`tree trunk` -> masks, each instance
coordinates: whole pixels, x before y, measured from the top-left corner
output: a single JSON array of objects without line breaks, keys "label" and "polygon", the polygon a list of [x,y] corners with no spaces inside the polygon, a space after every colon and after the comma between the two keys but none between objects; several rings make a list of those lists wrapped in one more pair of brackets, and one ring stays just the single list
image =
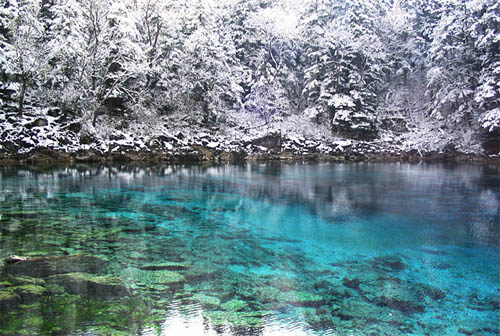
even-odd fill
[{"label": "tree trunk", "polygon": [[20,94],[19,98],[18,111],[18,115],[21,116],[23,115],[24,102],[25,98],[25,94],[28,82],[26,76],[23,75],[22,78],[22,85]]},{"label": "tree trunk", "polygon": [[96,122],[99,115],[100,115],[99,110],[100,109],[96,109],[93,114],[92,125],[94,127],[96,126]]},{"label": "tree trunk", "polygon": [[92,120],[92,126],[94,127],[96,126],[96,122],[98,117],[105,114],[104,106],[100,105],[94,110]]}]

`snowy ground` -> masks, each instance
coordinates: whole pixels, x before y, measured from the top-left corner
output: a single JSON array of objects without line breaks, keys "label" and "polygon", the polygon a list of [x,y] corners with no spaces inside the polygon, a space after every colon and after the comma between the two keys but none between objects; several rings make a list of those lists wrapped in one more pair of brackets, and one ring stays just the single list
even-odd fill
[{"label": "snowy ground", "polygon": [[256,144],[256,140],[270,135],[274,136],[281,135],[281,149],[299,155],[318,153],[336,155],[344,153],[374,154],[378,152],[399,153],[415,150],[420,154],[432,152],[441,152],[452,143],[460,153],[480,154],[482,150],[480,145],[471,133],[463,132],[459,138],[441,129],[436,130],[426,124],[400,134],[387,130],[379,132],[379,139],[369,142],[358,141],[336,137],[326,126],[317,124],[305,116],[293,115],[286,117],[273,118],[267,122],[249,113],[240,112],[227,115],[224,123],[203,126],[199,121],[175,115],[161,117],[137,118],[125,122],[123,118],[100,117],[94,128],[89,120],[67,120],[64,116],[49,110],[42,110],[32,114],[26,113],[20,118],[14,113],[0,115],[0,154],[26,154],[36,148],[47,148],[68,153],[92,150],[99,153],[150,151],[174,155],[192,150],[194,146],[200,146],[210,150],[223,152],[268,153],[271,149]]}]

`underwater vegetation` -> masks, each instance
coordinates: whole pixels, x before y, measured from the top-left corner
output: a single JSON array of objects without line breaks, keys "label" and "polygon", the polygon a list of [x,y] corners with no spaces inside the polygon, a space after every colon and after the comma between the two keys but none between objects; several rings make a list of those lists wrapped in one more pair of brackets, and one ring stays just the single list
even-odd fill
[{"label": "underwater vegetation", "polygon": [[[256,174],[267,181],[270,187],[258,190],[246,189],[248,176],[236,170],[215,178],[219,184],[207,183],[207,175],[190,172],[197,178],[178,184],[180,177],[155,180],[138,179],[126,187],[120,179],[110,182],[97,175],[82,185],[75,177],[43,182],[51,188],[50,194],[38,188],[32,178],[0,179],[5,196],[0,203],[0,335],[74,335],[88,333],[95,335],[163,335],[193,328],[199,333],[234,335],[265,335],[271,331],[298,335],[498,335],[500,311],[499,247],[489,240],[478,243],[457,219],[464,214],[476,190],[465,190],[469,197],[463,204],[449,184],[439,190],[453,206],[446,215],[440,212],[425,218],[402,214],[378,191],[378,208],[352,204],[337,195],[325,203],[321,188],[317,189],[313,207],[296,185],[294,194],[276,198],[268,191],[285,180],[288,188],[310,172],[304,168],[277,174]],[[429,209],[425,195],[428,186],[436,194],[436,184],[424,184],[424,188],[406,190],[405,198],[419,210]],[[473,214],[477,220],[489,225],[496,219],[494,211],[488,212],[498,195],[487,189],[486,195],[491,196],[489,207]],[[356,185],[344,193],[361,192],[355,200],[366,199],[369,187]],[[375,168],[362,174],[382,174]]]}]

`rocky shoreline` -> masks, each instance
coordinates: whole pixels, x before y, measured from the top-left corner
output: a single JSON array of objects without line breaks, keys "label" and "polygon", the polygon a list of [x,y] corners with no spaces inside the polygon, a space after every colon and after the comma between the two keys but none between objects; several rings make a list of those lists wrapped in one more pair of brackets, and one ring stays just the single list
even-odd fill
[{"label": "rocky shoreline", "polygon": [[62,116],[49,114],[43,118],[25,115],[21,121],[12,116],[0,122],[0,151],[0,165],[70,163],[144,162],[151,163],[236,163],[262,161],[297,162],[406,162],[417,163],[422,161],[437,162],[465,162],[499,164],[500,155],[485,155],[479,148],[462,146],[455,140],[447,138],[432,139],[434,146],[425,146],[425,140],[421,144],[415,139],[409,141],[398,138],[396,133],[388,133],[375,140],[360,140],[336,138],[331,135],[327,136],[321,132],[302,135],[274,130],[260,131],[254,133],[236,128],[232,131],[218,127],[207,128],[195,127],[189,123],[174,129],[165,124],[155,130],[119,129],[104,126],[91,132],[85,130],[81,123],[67,121]]},{"label": "rocky shoreline", "polygon": [[197,144],[190,146],[185,146],[166,151],[152,148],[132,148],[128,146],[116,147],[111,151],[101,151],[94,149],[82,149],[72,152],[49,148],[36,148],[24,153],[0,153],[0,166],[32,164],[40,164],[107,163],[165,163],[169,164],[190,163],[225,163],[264,162],[384,162],[391,163],[395,162],[410,163],[429,162],[493,164],[500,165],[500,156],[489,156],[482,154],[461,152],[452,148],[446,151],[439,152],[435,151],[425,152],[414,149],[408,151],[389,149],[374,143],[354,143],[350,142],[347,148],[339,149],[339,144],[327,145],[323,144],[312,147],[306,147],[284,148],[280,146],[270,147],[254,145],[236,147],[232,150]]}]

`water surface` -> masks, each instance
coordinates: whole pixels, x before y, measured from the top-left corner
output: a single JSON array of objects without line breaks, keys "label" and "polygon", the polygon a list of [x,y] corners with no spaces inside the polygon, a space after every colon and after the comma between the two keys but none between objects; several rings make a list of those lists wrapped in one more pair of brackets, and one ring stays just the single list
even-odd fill
[{"label": "water surface", "polygon": [[[129,290],[128,294],[112,297],[70,293],[54,289],[50,278],[41,278],[45,291],[33,299],[0,310],[0,335],[54,335],[178,335],[498,335],[500,316],[500,181],[498,169],[481,166],[460,166],[381,164],[338,164],[290,165],[263,164],[257,165],[202,167],[166,166],[144,167],[84,167],[44,170],[5,168],[0,169],[0,258],[13,254],[28,257],[93,255],[107,262],[95,276],[109,275],[120,278]],[[0,296],[20,290],[4,269],[0,283]]]}]

